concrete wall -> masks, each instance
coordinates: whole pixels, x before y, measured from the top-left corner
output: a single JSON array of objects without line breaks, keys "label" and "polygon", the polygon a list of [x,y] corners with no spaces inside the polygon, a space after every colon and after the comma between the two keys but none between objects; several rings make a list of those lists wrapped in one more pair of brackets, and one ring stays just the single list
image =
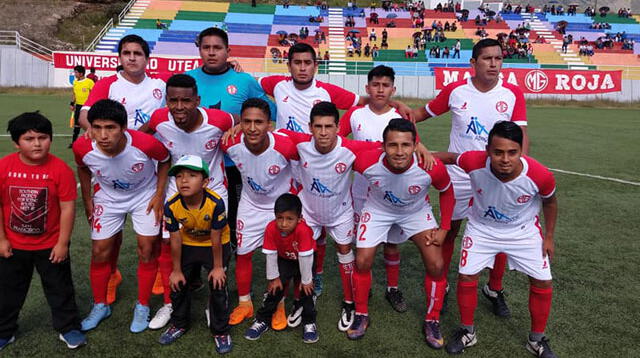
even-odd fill
[{"label": "concrete wall", "polygon": [[50,87],[52,84],[54,69],[52,63],[43,60],[18,49],[16,46],[6,46],[0,46],[0,86],[14,87],[14,86],[37,87]]}]

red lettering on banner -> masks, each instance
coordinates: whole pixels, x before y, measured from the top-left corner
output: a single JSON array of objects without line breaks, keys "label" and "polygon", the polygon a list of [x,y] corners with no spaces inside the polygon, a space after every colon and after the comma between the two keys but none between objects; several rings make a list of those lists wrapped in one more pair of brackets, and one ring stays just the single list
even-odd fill
[{"label": "red lettering on banner", "polygon": [[[622,71],[571,70],[527,69],[519,69],[507,68],[502,70],[500,75],[503,81],[519,86],[524,93],[561,94],[592,94],[618,92],[622,91]],[[469,68],[435,68],[436,89],[441,89],[450,83],[473,76],[473,71]]]}]

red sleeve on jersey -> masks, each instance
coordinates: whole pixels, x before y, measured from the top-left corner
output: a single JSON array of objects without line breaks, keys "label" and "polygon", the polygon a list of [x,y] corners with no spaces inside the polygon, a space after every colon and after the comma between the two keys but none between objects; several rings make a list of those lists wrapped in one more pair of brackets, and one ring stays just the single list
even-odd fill
[{"label": "red sleeve on jersey", "polygon": [[157,126],[161,123],[165,122],[169,120],[169,110],[166,106],[165,108],[160,108],[155,110],[152,115],[148,123],[148,127],[154,131],[157,131]]},{"label": "red sleeve on jersey", "polygon": [[426,106],[427,111],[433,116],[438,116],[449,111],[449,102],[450,96],[453,90],[458,87],[467,83],[466,79],[465,79],[451,83],[443,88],[436,98],[430,101]]},{"label": "red sleeve on jersey", "polygon": [[359,141],[346,138],[342,137],[342,143],[343,147],[347,148],[357,156],[360,152],[376,150],[381,148],[382,142]]},{"label": "red sleeve on jersey", "polygon": [[217,109],[205,109],[208,117],[208,123],[216,127],[225,132],[233,127],[234,118],[231,114],[221,110]]},{"label": "red sleeve on jersey", "polygon": [[474,170],[486,167],[487,154],[486,151],[468,151],[459,155],[457,161],[457,165],[466,172],[469,173]]},{"label": "red sleeve on jersey", "polygon": [[305,256],[310,255],[314,251],[316,247],[316,243],[313,237],[313,230],[307,225],[305,221],[300,221],[296,229],[296,238],[298,242],[298,254],[301,256]]},{"label": "red sleeve on jersey", "polygon": [[354,170],[362,174],[370,167],[377,163],[383,153],[382,149],[375,150],[369,151],[359,153],[354,162],[353,166],[353,170]]},{"label": "red sleeve on jersey", "polygon": [[552,173],[544,166],[531,157],[523,156],[527,162],[529,167],[527,172],[527,176],[535,183],[541,196],[544,198],[550,197],[554,194],[556,187],[555,179]]},{"label": "red sleeve on jersey", "polygon": [[508,89],[514,94],[515,98],[514,108],[512,113],[511,120],[513,122],[524,122],[524,124],[518,124],[521,125],[526,125],[527,120],[526,107],[526,102],[522,90],[516,85],[504,82],[502,86]]},{"label": "red sleeve on jersey", "polygon": [[109,97],[110,86],[119,78],[116,74],[111,76],[107,77],[100,80],[96,83],[90,93],[88,98],[82,107],[90,107],[96,102],[103,99],[108,99]]},{"label": "red sleeve on jersey", "polygon": [[332,84],[319,81],[316,82],[317,87],[322,88],[327,91],[330,97],[332,103],[334,103],[338,109],[346,110],[356,105],[359,100],[359,96],[354,93],[347,90],[343,88]]},{"label": "red sleeve on jersey", "polygon": [[351,107],[348,111],[344,113],[339,122],[339,126],[338,135],[345,137],[352,133],[351,121],[351,117],[354,111],[358,109],[363,108],[363,106],[353,106],[355,107]]},{"label": "red sleeve on jersey", "polygon": [[450,177],[447,170],[445,165],[439,160],[441,159],[436,158],[436,162],[431,170],[427,171],[431,178],[432,184],[435,188],[441,192],[445,190],[450,186],[451,182]]},{"label": "red sleeve on jersey", "polygon": [[273,221],[269,222],[265,229],[263,245],[263,251],[266,251],[274,253],[277,252],[276,237],[278,237],[279,233],[276,227],[276,220],[271,220]]},{"label": "red sleeve on jersey", "polygon": [[154,137],[148,134],[139,131],[133,130],[126,130],[131,135],[132,141],[131,145],[139,149],[143,152],[149,157],[160,162],[164,162],[169,159],[170,154],[163,144]]},{"label": "red sleeve on jersey", "polygon": [[275,139],[274,149],[280,153],[288,160],[298,160],[297,150],[294,144],[290,138],[283,134],[278,132],[273,132],[274,141]]},{"label": "red sleeve on jersey", "polygon": [[266,94],[273,96],[274,94],[274,90],[276,86],[279,82],[288,80],[292,77],[290,77],[279,75],[275,75],[271,76],[268,76],[260,78],[258,82]]},{"label": "red sleeve on jersey", "polygon": [[240,130],[236,135],[235,137],[229,139],[226,143],[223,141],[220,142],[220,148],[225,152],[226,152],[233,146],[239,144],[241,140],[242,133]]},{"label": "red sleeve on jersey", "polygon": [[447,230],[450,230],[450,225],[453,212],[455,205],[455,197],[453,187],[452,185],[449,185],[447,189],[443,192],[439,192],[439,197],[440,215],[441,219],[440,228]]},{"label": "red sleeve on jersey", "polygon": [[307,142],[311,140],[312,136],[311,134],[297,132],[285,129],[279,129],[275,132],[280,133],[281,133],[285,135],[296,145],[303,142]]},{"label": "red sleeve on jersey", "polygon": [[80,167],[86,166],[83,161],[83,157],[88,153],[93,150],[92,143],[90,139],[85,136],[80,136],[73,144],[72,149],[76,163]]},{"label": "red sleeve on jersey", "polygon": [[76,182],[74,174],[70,167],[64,162],[56,157],[56,166],[58,170],[57,174],[59,175],[58,182],[58,193],[59,201],[75,201],[77,198],[77,193]]}]

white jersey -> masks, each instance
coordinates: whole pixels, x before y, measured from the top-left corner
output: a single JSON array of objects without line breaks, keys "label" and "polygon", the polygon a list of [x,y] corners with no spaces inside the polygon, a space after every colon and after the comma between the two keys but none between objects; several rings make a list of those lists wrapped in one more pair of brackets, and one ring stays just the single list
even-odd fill
[{"label": "white jersey", "polygon": [[169,160],[169,152],[159,141],[152,136],[144,133],[127,129],[124,133],[127,142],[123,151],[115,156],[109,156],[105,154],[98,148],[96,143],[85,137],[78,139],[73,148],[76,162],[80,167],[88,167],[92,174],[97,185],[94,189],[94,196],[102,201],[122,204],[135,202],[145,195],[156,190],[157,178],[155,161],[164,162]]},{"label": "white jersey", "polygon": [[137,84],[132,83],[127,80],[120,73],[101,79],[96,83],[82,109],[89,109],[96,102],[103,99],[110,99],[120,102],[127,109],[128,123],[127,128],[137,130],[144,124],[150,120],[152,114],[155,110],[165,106],[165,101],[166,85],[163,80],[146,76],[144,80]]},{"label": "white jersey", "polygon": [[240,203],[247,203],[249,207],[272,212],[276,200],[281,194],[292,191],[292,180],[290,160],[295,159],[295,149],[293,144],[287,136],[282,134],[269,132],[269,147],[261,154],[255,155],[245,146],[242,133],[238,134],[230,143],[223,144],[222,148],[234,162],[241,174],[243,186]]},{"label": "white jersey", "polygon": [[304,216],[311,226],[317,224],[323,226],[335,226],[353,218],[353,205],[350,193],[351,180],[350,175],[356,157],[361,152],[372,150],[380,147],[380,143],[370,143],[351,140],[338,136],[336,146],[331,152],[324,154],[317,151],[314,139],[311,135],[282,130],[292,139],[296,146],[299,163],[299,181],[302,187],[299,193],[303,206]]},{"label": "white jersey", "polygon": [[348,109],[355,105],[359,102],[359,96],[342,88],[329,83],[325,83],[314,79],[310,87],[304,90],[299,90],[295,88],[294,83],[291,77],[275,75],[260,78],[259,82],[265,92],[274,97],[277,108],[277,113],[276,128],[289,130],[306,133],[310,133],[308,124],[310,119],[310,113],[313,106],[320,102],[325,101],[334,103],[338,109]]},{"label": "white jersey", "polygon": [[[487,144],[489,132],[497,121],[512,121],[520,126],[527,126],[525,99],[521,89],[517,86],[499,80],[496,86],[488,92],[481,92],[475,88],[470,78],[448,84],[437,96],[425,106],[428,113],[434,117],[450,111],[452,112],[452,122],[448,152],[460,153],[473,150],[484,150]],[[468,176],[459,168],[455,166],[449,166],[449,173],[453,181],[468,181]]]},{"label": "white jersey", "polygon": [[[342,116],[339,125],[339,135],[346,136],[352,134],[353,139],[361,141],[383,141],[383,132],[391,119],[398,118],[402,118],[395,108],[392,108],[384,114],[377,114],[372,111],[368,105],[353,107]],[[352,194],[354,199],[363,201],[366,197],[368,189],[368,181],[360,174],[355,172],[352,188]]]},{"label": "white jersey", "polygon": [[555,180],[552,173],[540,163],[529,157],[523,156],[521,160],[523,167],[521,174],[516,178],[508,182],[503,182],[497,179],[491,171],[490,164],[490,159],[485,151],[470,151],[460,155],[457,162],[459,167],[469,174],[473,191],[473,202],[469,215],[469,221],[467,225],[469,231],[476,232],[483,236],[500,240],[515,240],[523,238],[529,238],[541,235],[539,216],[543,198],[550,198],[555,192]]},{"label": "white jersey", "polygon": [[[155,131],[155,137],[159,139],[171,154],[173,165],[182,157],[188,154],[198,156],[209,164],[210,179],[208,187],[226,200],[227,195],[226,180],[224,173],[223,154],[219,145],[221,136],[233,126],[233,117],[224,111],[199,107],[198,109],[203,119],[201,126],[193,131],[188,133],[177,127],[168,108],[161,108],[154,112],[149,123],[149,128]],[[166,197],[170,197],[177,192],[175,180],[169,180]]]},{"label": "white jersey", "polygon": [[417,164],[417,159],[414,154],[413,162],[408,169],[401,173],[395,173],[387,167],[385,160],[386,154],[381,150],[375,150],[360,154],[354,164],[354,170],[362,174],[368,180],[370,189],[365,204],[365,208],[398,216],[403,216],[414,213],[425,207],[431,209],[428,197],[429,186],[433,185],[436,189],[442,192],[446,191],[452,184],[443,164],[434,165],[433,170],[427,171]]}]

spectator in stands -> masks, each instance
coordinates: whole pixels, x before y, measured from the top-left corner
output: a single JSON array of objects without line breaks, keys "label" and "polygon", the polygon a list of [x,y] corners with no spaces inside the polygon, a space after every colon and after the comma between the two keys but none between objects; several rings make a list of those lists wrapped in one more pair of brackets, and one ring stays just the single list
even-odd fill
[{"label": "spectator in stands", "polygon": [[412,53],[411,46],[409,45],[407,45],[407,48],[405,50],[405,58],[410,58],[412,57]]},{"label": "spectator in stands", "polygon": [[283,0],[283,8],[289,8],[289,0]]},{"label": "spectator in stands", "polygon": [[320,39],[321,37],[320,32],[316,32],[314,36],[314,44],[320,44]]},{"label": "spectator in stands", "polygon": [[353,8],[353,3],[352,1],[348,1],[347,4],[347,8]]},{"label": "spectator in stands", "polygon": [[568,45],[569,45],[569,41],[568,36],[564,36],[563,38],[562,47],[562,51],[563,53],[567,53]]},{"label": "spectator in stands", "polygon": [[371,10],[376,10],[377,4],[375,1],[372,1],[370,7]]},{"label": "spectator in stands", "polygon": [[320,6],[321,10],[327,10],[328,8],[328,4],[326,0],[322,0],[321,4]]},{"label": "spectator in stands", "polygon": [[392,20],[388,23],[387,23],[386,27],[391,28],[396,28],[397,26],[394,20]]},{"label": "spectator in stands", "polygon": [[458,39],[453,47],[454,51],[452,58],[460,58],[460,54],[461,44],[460,40]]},{"label": "spectator in stands", "polygon": [[584,14],[586,16],[592,17],[595,16],[595,11],[589,6],[585,9]]},{"label": "spectator in stands", "polygon": [[326,35],[324,31],[323,30],[320,34],[320,41],[321,43],[325,43],[326,45]]},{"label": "spectator in stands", "polygon": [[607,10],[606,12],[604,7],[603,7],[601,8],[600,9],[600,17],[606,17],[607,13]]},{"label": "spectator in stands", "polygon": [[414,45],[411,50],[412,50],[412,58],[417,58],[418,56],[418,48]]},{"label": "spectator in stands", "polygon": [[156,21],[156,28],[159,29],[167,29],[167,27],[165,23],[161,22],[160,18],[159,20],[158,18]]},{"label": "spectator in stands", "polygon": [[370,18],[370,23],[373,24],[379,24],[379,17],[377,13],[371,13]]},{"label": "spectator in stands", "polygon": [[370,43],[367,43],[364,48],[364,53],[365,57],[369,57],[371,54],[371,48],[369,44]]},{"label": "spectator in stands", "polygon": [[371,52],[372,58],[376,59],[379,55],[379,50],[376,44],[373,45]]},{"label": "spectator in stands", "polygon": [[449,47],[445,46],[443,52],[442,51],[442,56],[443,58],[447,58],[448,59],[450,55],[450,51]]},{"label": "spectator in stands", "polygon": [[420,49],[425,50],[426,48],[426,39],[423,37],[419,37],[419,41]]},{"label": "spectator in stands", "polygon": [[354,53],[354,49],[353,42],[351,42],[348,47],[347,50],[348,48],[348,54],[347,52],[348,57],[353,57]]},{"label": "spectator in stands", "polygon": [[325,53],[323,57],[323,59],[328,66],[330,60],[330,56],[328,51],[325,51]]},{"label": "spectator in stands", "polygon": [[375,28],[372,28],[370,33],[369,36],[369,41],[377,41],[377,36],[375,30]]},{"label": "spectator in stands", "polygon": [[94,81],[94,83],[98,81],[99,79],[99,78],[95,73],[96,69],[93,67],[91,67],[90,70],[90,72],[86,77]]},{"label": "spectator in stands", "polygon": [[386,40],[382,40],[381,45],[381,49],[388,49],[388,42]]}]

